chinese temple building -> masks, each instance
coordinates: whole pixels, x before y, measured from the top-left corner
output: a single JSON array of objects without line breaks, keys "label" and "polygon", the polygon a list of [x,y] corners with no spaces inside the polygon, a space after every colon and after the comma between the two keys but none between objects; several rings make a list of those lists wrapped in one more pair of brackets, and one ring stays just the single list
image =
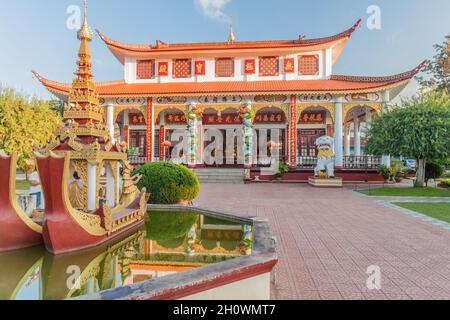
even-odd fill
[{"label": "chinese temple building", "polygon": [[[401,74],[379,77],[334,75],[333,68],[352,35],[360,25],[359,21],[349,29],[336,35],[317,39],[306,39],[303,35],[294,40],[237,42],[232,31],[227,42],[170,44],[158,40],[155,44],[126,44],[112,39],[97,30],[99,36],[114,56],[124,67],[124,80],[95,83],[106,115],[106,125],[113,141],[119,137],[127,145],[133,164],[141,164],[152,161],[169,160],[197,168],[208,166],[250,168],[253,176],[259,175],[259,171],[270,164],[268,157],[276,148],[278,160],[285,161],[290,167],[289,180],[307,180],[315,164],[317,151],[314,143],[317,138],[324,135],[334,137],[336,175],[347,181],[377,180],[376,167],[381,163],[389,164],[389,157],[364,155],[364,131],[371,123],[375,114],[381,114],[388,103],[398,96],[408,83],[421,69],[422,65]],[[205,151],[211,140],[206,133],[208,129],[216,129],[224,134],[224,147],[227,139],[241,139],[254,141],[248,148],[244,163],[237,161],[239,150],[221,151],[227,159],[226,164],[210,163],[205,162]],[[67,102],[71,85],[53,81],[34,73],[40,82],[51,92]],[[189,131],[189,149],[178,157],[172,156],[171,147],[179,138],[176,134],[177,128]],[[278,142],[272,142],[275,131]]]}]

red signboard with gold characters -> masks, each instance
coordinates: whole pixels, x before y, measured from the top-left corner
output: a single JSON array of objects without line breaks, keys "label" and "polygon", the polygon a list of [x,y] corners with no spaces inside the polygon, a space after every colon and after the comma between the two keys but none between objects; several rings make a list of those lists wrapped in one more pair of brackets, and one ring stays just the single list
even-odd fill
[{"label": "red signboard with gold characters", "polygon": [[255,74],[256,66],[255,60],[253,59],[247,59],[249,60],[245,60],[244,67],[244,74],[248,75]]},{"label": "red signboard with gold characters", "polygon": [[169,67],[168,62],[159,62],[158,67],[158,75],[161,76],[168,76]]},{"label": "red signboard with gold characters", "polygon": [[326,113],[323,111],[306,111],[301,114],[301,115],[299,123],[302,124],[324,124],[326,121]]},{"label": "red signboard with gold characters", "polygon": [[294,73],[295,71],[295,62],[294,58],[287,58],[285,59],[284,60],[284,73]]},{"label": "red signboard with gold characters", "polygon": [[285,118],[285,114],[282,112],[267,112],[261,113],[260,111],[255,117],[255,121],[254,119],[255,124],[271,124],[271,123],[275,124],[284,123],[286,119]]},{"label": "red signboard with gold characters", "polygon": [[165,123],[168,125],[172,124],[173,125],[177,125],[186,124],[187,122],[186,116],[185,115],[180,113],[181,114],[166,114],[165,117]]},{"label": "red signboard with gold characters", "polygon": [[242,125],[243,121],[241,117],[236,113],[224,113],[219,115],[215,114],[204,114],[203,117],[203,125]]},{"label": "red signboard with gold characters", "polygon": [[133,113],[129,114],[129,125],[137,126],[146,125],[146,123],[144,115],[141,113]]},{"label": "red signboard with gold characters", "polygon": [[205,75],[206,73],[206,66],[205,61],[196,61],[195,64],[195,75],[198,76]]}]

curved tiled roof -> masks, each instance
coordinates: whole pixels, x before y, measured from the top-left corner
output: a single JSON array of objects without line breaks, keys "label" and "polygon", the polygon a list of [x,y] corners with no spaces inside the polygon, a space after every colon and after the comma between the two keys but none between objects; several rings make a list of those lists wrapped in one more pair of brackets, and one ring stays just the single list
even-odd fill
[{"label": "curved tiled roof", "polygon": [[[244,82],[242,81],[218,82],[196,82],[174,83],[140,83],[128,84],[123,81],[104,82],[96,83],[97,89],[101,97],[144,96],[185,95],[247,94],[300,93],[324,92],[337,93],[345,93],[368,92],[379,91],[386,87],[394,86],[409,80],[413,77],[420,71],[424,64],[423,62],[420,66],[408,72],[397,75],[386,77],[366,77],[344,76],[333,76],[327,80],[281,80]],[[63,95],[67,95],[70,90],[70,85],[49,80],[42,77],[37,73],[33,71],[34,74],[45,87],[51,92]]]},{"label": "curved tiled roof", "polygon": [[360,24],[361,20],[360,18],[352,27],[345,31],[334,36],[322,38],[305,40],[304,38],[300,37],[296,40],[283,40],[261,41],[226,42],[200,43],[192,43],[166,44],[158,40],[156,45],[149,44],[145,45],[133,44],[125,44],[111,39],[107,37],[97,29],[97,32],[107,46],[132,52],[142,53],[149,52],[183,51],[202,50],[244,49],[277,48],[302,47],[323,44],[350,37]]}]

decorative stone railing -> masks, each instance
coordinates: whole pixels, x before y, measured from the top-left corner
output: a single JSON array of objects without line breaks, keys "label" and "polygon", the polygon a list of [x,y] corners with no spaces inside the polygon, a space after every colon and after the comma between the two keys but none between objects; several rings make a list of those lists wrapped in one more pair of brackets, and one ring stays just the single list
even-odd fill
[{"label": "decorative stone railing", "polygon": [[381,163],[381,157],[375,156],[345,156],[344,159],[344,168],[347,169],[377,169],[378,167]]}]

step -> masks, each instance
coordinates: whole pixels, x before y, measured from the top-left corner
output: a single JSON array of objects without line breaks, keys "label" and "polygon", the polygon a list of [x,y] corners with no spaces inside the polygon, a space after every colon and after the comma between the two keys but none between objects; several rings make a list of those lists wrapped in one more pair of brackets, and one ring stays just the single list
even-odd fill
[{"label": "step", "polygon": [[244,177],[245,171],[242,169],[215,168],[202,168],[200,169],[195,169],[194,171],[198,178],[200,182],[205,184],[212,183],[239,184],[244,183]]}]

